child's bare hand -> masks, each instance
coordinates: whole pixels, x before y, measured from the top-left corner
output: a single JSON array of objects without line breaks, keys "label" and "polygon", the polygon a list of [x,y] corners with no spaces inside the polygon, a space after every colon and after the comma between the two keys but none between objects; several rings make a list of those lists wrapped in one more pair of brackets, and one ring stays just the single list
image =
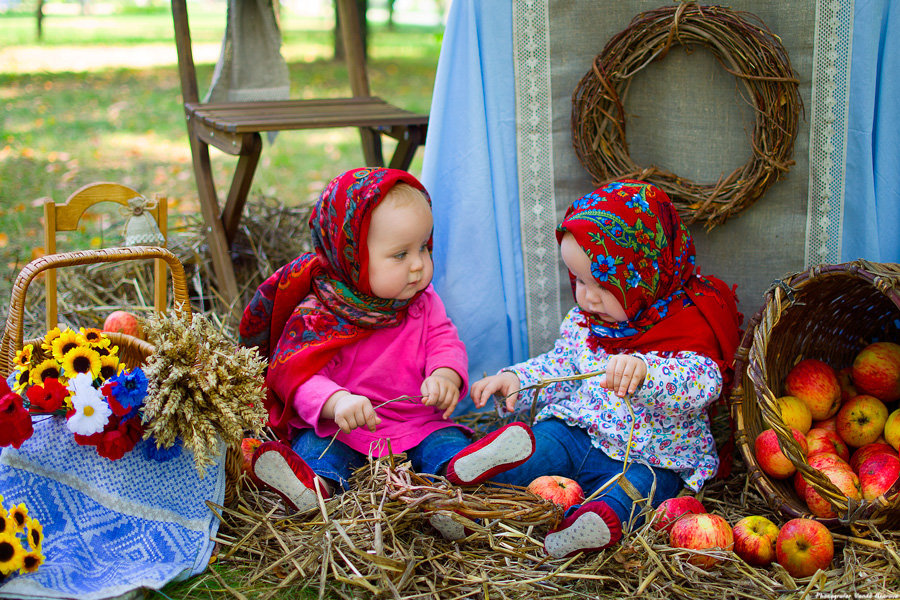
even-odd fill
[{"label": "child's bare hand", "polygon": [[433,406],[444,411],[442,415],[444,419],[448,419],[458,404],[460,391],[459,387],[460,383],[458,376],[452,379],[436,371],[424,380],[420,388],[423,395],[423,404],[429,406]]},{"label": "child's bare hand", "polygon": [[364,396],[346,393],[334,399],[333,409],[334,421],[345,434],[357,428],[365,426],[373,433],[381,420],[377,415],[369,399]]},{"label": "child's bare hand", "polygon": [[518,391],[521,386],[519,379],[515,373],[508,371],[491,376],[479,380],[473,384],[470,393],[476,407],[483,408],[492,395],[498,394],[504,399],[506,410],[511,413],[518,399]]},{"label": "child's bare hand", "polygon": [[647,372],[646,365],[642,359],[633,355],[620,354],[611,356],[607,364],[606,372],[599,382],[600,386],[615,392],[617,396],[623,397],[627,394],[633,394],[643,382]]}]

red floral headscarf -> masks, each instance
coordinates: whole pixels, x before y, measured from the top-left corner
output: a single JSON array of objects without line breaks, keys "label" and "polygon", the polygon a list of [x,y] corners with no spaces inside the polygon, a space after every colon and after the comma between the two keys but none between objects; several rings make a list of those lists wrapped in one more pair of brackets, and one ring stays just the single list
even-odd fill
[{"label": "red floral headscarf", "polygon": [[[736,295],[723,281],[711,276],[702,276],[695,272],[695,250],[690,232],[680,219],[674,206],[662,190],[645,182],[621,179],[584,196],[571,205],[557,231],[558,242],[569,232],[591,260],[591,270],[595,280],[621,303],[628,320],[617,323],[608,323],[593,315],[584,312],[585,323],[591,330],[588,341],[593,349],[603,348],[609,352],[648,351],[694,351],[714,359],[724,373],[731,364],[739,339],[739,328],[742,318],[736,307]],[[574,293],[575,280],[570,272],[570,278]]]},{"label": "red floral headscarf", "polygon": [[363,168],[345,172],[331,181],[320,196],[310,217],[314,252],[305,253],[279,269],[261,284],[245,310],[239,328],[240,344],[258,349],[270,361],[266,377],[267,391],[266,405],[270,424],[284,439],[288,434],[287,425],[294,415],[291,401],[298,387],[328,363],[341,347],[368,336],[373,330],[397,325],[405,316],[407,307],[413,300],[392,300],[374,297],[369,286],[367,236],[372,212],[394,185],[403,182],[421,190],[430,205],[430,200],[422,184],[406,171],[384,168]]}]

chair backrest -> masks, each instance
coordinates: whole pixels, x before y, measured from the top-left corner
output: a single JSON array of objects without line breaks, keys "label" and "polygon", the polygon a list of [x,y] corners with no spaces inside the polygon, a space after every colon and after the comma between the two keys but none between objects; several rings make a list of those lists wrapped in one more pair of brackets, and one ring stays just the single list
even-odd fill
[{"label": "chair backrest", "polygon": [[[46,254],[56,254],[57,231],[75,231],[79,226],[80,221],[87,209],[101,202],[113,202],[129,208],[129,200],[141,197],[140,193],[123,185],[112,183],[99,182],[87,185],[77,190],[63,204],[56,204],[51,199],[44,202],[44,233]],[[48,331],[57,325],[57,282],[55,268],[45,271],[46,299],[46,324]],[[167,275],[165,261],[156,260],[154,267],[154,307],[157,312],[165,312],[167,302],[166,293]],[[167,239],[167,198],[156,198],[156,205],[146,210],[156,222],[161,234]]]},{"label": "chair backrest", "polygon": [[[341,33],[344,45],[351,90],[354,97],[365,97],[370,96],[369,84],[358,9],[356,0],[337,0]],[[199,102],[199,91],[195,65],[193,58],[188,14],[185,0],[171,0],[175,38],[182,92],[183,102],[195,104]]]}]

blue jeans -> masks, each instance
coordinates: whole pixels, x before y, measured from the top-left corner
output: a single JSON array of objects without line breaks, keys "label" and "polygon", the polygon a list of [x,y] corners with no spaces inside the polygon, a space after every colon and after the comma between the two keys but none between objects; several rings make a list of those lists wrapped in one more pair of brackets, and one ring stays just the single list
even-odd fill
[{"label": "blue jeans", "polygon": [[[583,428],[568,425],[557,418],[536,423],[533,428],[536,444],[535,452],[529,460],[514,469],[494,476],[493,481],[525,486],[540,475],[556,475],[571,478],[578,482],[587,497],[614,476],[622,472],[624,462],[610,458],[601,450],[592,445],[590,436]],[[673,471],[660,468],[652,468],[632,461],[625,476],[643,497],[648,497],[655,478],[656,486],[651,506],[656,507],[664,500],[675,496],[682,487],[682,479]],[[609,487],[596,499],[605,501],[616,513],[624,524],[630,520],[634,502],[617,482]],[[634,513],[640,513],[641,506]]]},{"label": "blue jeans", "polygon": [[[365,464],[368,457],[337,440],[330,444],[332,438],[324,438],[317,436],[313,429],[303,429],[298,431],[292,443],[293,450],[307,463],[318,476],[338,485],[345,491],[348,487],[348,481],[353,471]],[[467,433],[456,427],[445,427],[431,433],[416,446],[407,450],[406,454],[416,472],[430,474],[443,475],[446,465],[452,457],[471,443]]]}]

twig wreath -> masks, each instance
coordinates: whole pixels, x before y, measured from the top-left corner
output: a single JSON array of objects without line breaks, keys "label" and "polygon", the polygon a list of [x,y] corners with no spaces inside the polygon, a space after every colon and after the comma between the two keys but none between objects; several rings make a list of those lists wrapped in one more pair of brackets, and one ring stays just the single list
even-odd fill
[{"label": "twig wreath", "polygon": [[[636,16],[626,29],[614,36],[595,59],[591,70],[581,79],[573,94],[572,128],[576,154],[597,185],[619,178],[629,177],[647,181],[663,189],[677,206],[679,213],[688,223],[701,222],[709,230],[751,205],[795,163],[791,158],[802,104],[799,94],[798,82],[785,49],[779,40],[756,15],[718,6],[702,6],[689,2],[644,12]],[[699,184],[655,166],[641,167],[632,160],[628,150],[624,101],[632,78],[652,62],[663,59],[674,44],[689,50],[695,45],[706,47],[724,68],[741,82],[749,95],[746,100],[755,110],[755,124],[751,139],[752,157],[747,163],[712,184]]]}]

